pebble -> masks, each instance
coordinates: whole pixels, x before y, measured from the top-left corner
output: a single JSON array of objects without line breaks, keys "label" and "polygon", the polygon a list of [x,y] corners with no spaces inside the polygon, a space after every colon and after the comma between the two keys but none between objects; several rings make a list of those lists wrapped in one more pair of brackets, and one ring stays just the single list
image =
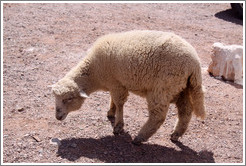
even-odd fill
[{"label": "pebble", "polygon": [[37,136],[32,136],[33,139],[37,141],[35,142],[41,142],[41,139]]},{"label": "pebble", "polygon": [[61,142],[59,138],[53,138],[50,140],[50,144],[55,145],[56,145],[60,146],[61,144]]},{"label": "pebble", "polygon": [[24,108],[19,106],[17,106],[16,109],[19,113],[20,112],[24,111]]},{"label": "pebble", "polygon": [[25,134],[24,137],[26,137],[30,136],[30,134]]},{"label": "pebble", "polygon": [[40,148],[39,153],[43,153],[43,149],[41,149]]}]

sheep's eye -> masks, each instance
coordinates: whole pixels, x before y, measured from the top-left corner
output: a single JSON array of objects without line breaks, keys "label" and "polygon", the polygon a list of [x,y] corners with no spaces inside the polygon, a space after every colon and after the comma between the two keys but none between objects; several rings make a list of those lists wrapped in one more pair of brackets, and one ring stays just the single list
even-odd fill
[{"label": "sheep's eye", "polygon": [[74,99],[72,98],[68,98],[70,99],[66,99],[62,100],[63,105],[64,104],[69,103]]},{"label": "sheep's eye", "polygon": [[74,99],[72,98],[68,99],[67,98],[67,102],[70,102]]}]

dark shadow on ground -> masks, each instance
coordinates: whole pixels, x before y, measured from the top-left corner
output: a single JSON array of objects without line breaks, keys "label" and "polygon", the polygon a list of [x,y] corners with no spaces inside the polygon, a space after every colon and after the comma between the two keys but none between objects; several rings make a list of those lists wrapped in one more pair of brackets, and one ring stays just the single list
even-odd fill
[{"label": "dark shadow on ground", "polygon": [[139,146],[134,145],[131,143],[132,139],[128,133],[123,133],[122,135],[116,136],[109,136],[97,139],[89,138],[74,138],[61,140],[61,144],[58,148],[57,155],[70,161],[77,161],[80,157],[84,157],[92,159],[96,159],[106,163],[214,163],[213,153],[208,151],[197,152],[193,150],[179,142],[174,143],[181,149],[176,151],[176,149],[159,145],[146,143]]},{"label": "dark shadow on ground", "polygon": [[217,80],[222,81],[220,82],[226,83],[232,86],[233,86],[238,89],[243,89],[243,85],[237,84],[231,81],[226,80],[224,77],[219,77],[213,76],[210,72],[209,75]]},{"label": "dark shadow on ground", "polygon": [[221,11],[215,14],[215,18],[216,17],[220,19],[222,19],[226,21],[241,25],[243,25],[243,19],[240,19],[235,12],[231,9],[226,9],[228,10]]}]

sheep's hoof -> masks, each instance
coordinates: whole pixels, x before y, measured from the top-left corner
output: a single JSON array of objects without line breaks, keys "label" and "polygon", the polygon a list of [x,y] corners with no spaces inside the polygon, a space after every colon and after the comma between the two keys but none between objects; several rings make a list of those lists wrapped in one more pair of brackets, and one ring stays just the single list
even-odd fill
[{"label": "sheep's hoof", "polygon": [[113,116],[107,116],[108,119],[112,124],[114,126],[113,124],[115,123],[115,117]]},{"label": "sheep's hoof", "polygon": [[172,142],[177,142],[180,136],[178,133],[172,133],[171,136],[171,138],[170,138]]},{"label": "sheep's hoof", "polygon": [[134,137],[136,138],[132,141],[133,144],[138,146],[142,144],[142,142],[146,141],[144,138],[140,137],[136,136],[138,137]]},{"label": "sheep's hoof", "polygon": [[116,117],[113,115],[107,115],[107,118],[110,119],[114,119]]},{"label": "sheep's hoof", "polygon": [[113,133],[115,134],[113,135],[118,135],[122,133],[123,133],[124,130],[123,129],[124,124],[122,123],[118,123],[114,128]]}]

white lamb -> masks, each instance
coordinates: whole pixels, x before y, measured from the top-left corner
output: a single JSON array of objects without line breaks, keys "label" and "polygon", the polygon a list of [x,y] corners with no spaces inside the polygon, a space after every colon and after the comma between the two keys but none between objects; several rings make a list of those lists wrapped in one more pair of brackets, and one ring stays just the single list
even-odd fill
[{"label": "white lamb", "polygon": [[86,98],[92,93],[99,90],[109,91],[111,96],[111,101],[110,108],[107,114],[109,118],[115,117],[114,135],[123,132],[123,106],[127,99],[129,91],[146,98],[148,104],[149,118],[133,141],[134,144],[140,144],[150,138],[164,122],[170,103],[176,103],[178,110],[178,120],[174,131],[171,136],[171,140],[176,141],[183,135],[187,128],[193,112],[197,117],[205,118],[204,93],[202,89],[202,79],[200,63],[196,52],[194,48],[182,38],[172,33],[144,30],[146,31],[131,31],[106,35],[98,39],[88,52],[86,57],[63,78],[53,85],[52,89],[56,99],[56,118],[59,120],[64,120],[69,112],[79,109]]}]

